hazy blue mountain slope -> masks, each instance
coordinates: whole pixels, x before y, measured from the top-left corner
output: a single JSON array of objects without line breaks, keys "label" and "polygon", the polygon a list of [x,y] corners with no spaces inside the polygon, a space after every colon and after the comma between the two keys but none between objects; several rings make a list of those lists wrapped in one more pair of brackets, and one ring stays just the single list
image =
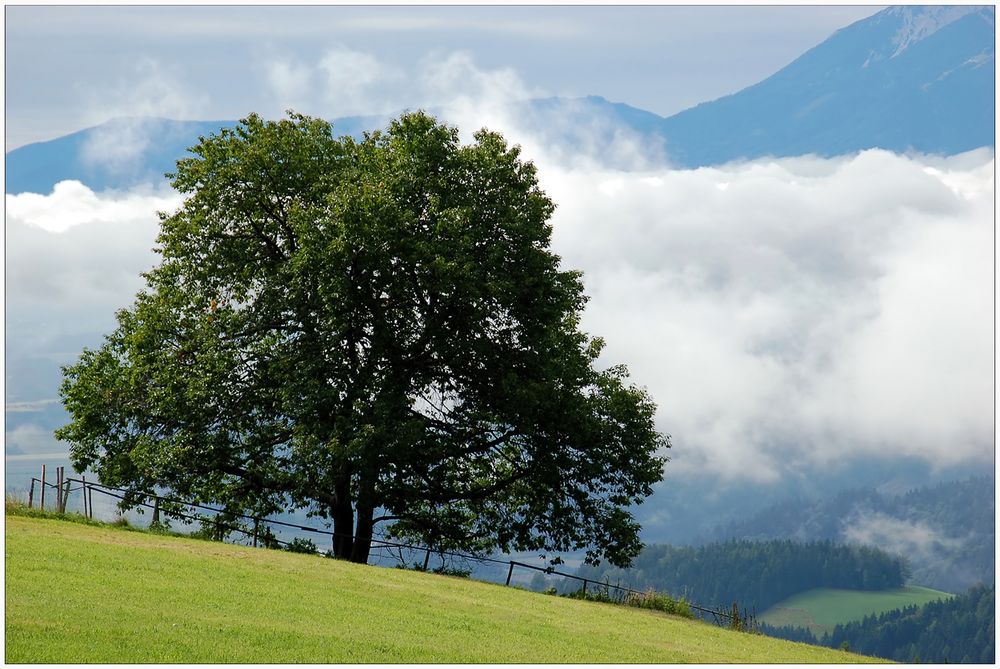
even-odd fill
[{"label": "hazy blue mountain slope", "polygon": [[[188,147],[195,143],[199,136],[218,131],[221,127],[232,125],[232,121],[178,121],[163,119],[114,119],[103,124],[52,140],[19,147],[6,154],[6,192],[13,194],[22,192],[49,193],[56,182],[71,179],[81,181],[93,190],[122,189],[144,182],[160,182],[164,173],[172,170],[177,159],[184,156]],[[113,152],[121,147],[116,138],[121,142],[131,140],[134,145],[128,155],[116,160],[101,159],[102,148]]]},{"label": "hazy blue mountain slope", "polygon": [[[994,11],[992,7],[941,8],[893,7],[843,29],[766,80],[730,96],[696,106],[667,119],[662,126],[670,159],[678,164],[694,166],[769,155],[784,156],[812,153],[830,156],[876,147],[892,150],[952,154],[994,144]],[[946,23],[940,12],[949,9],[961,16]]]},{"label": "hazy blue mountain slope", "polygon": [[830,540],[847,543],[866,543],[906,555],[912,568],[912,582],[951,592],[960,592],[979,582],[990,584],[995,582],[994,530],[995,526],[995,485],[992,477],[975,477],[916,488],[900,495],[881,493],[871,488],[852,489],[816,501],[794,496],[720,527],[705,538],[709,540],[791,538],[799,541]]},{"label": "hazy blue mountain slope", "polygon": [[514,113],[519,127],[546,147],[548,152],[565,157],[572,156],[574,160],[585,157],[606,167],[627,170],[666,163],[665,144],[662,132],[663,117],[622,103],[611,102],[602,97],[593,95],[582,98],[563,98],[557,97],[527,100],[514,105]]},{"label": "hazy blue mountain slope", "polygon": [[[187,155],[187,149],[198,142],[199,137],[218,132],[222,128],[236,125],[236,120],[206,121],[183,121],[147,118],[121,118],[46,142],[34,143],[13,150],[6,154],[6,192],[10,194],[29,192],[48,194],[59,181],[71,179],[80,181],[93,190],[126,189],[141,183],[161,184],[165,173],[174,171],[176,160]],[[334,122],[337,134],[358,136],[365,130],[374,129],[383,121],[382,117],[344,117]]]},{"label": "hazy blue mountain slope", "polygon": [[[172,171],[177,159],[185,156],[188,148],[196,144],[199,137],[236,125],[237,121],[175,121],[163,119],[114,119],[104,124],[46,142],[31,144],[8,152],[6,190],[12,194],[24,192],[49,193],[57,182],[69,179],[79,180],[93,190],[126,189],[140,183],[161,184],[164,173]],[[662,143],[659,133],[663,118],[655,114],[596,96],[574,99],[554,97],[512,102],[512,107],[520,125],[552,149],[598,157],[607,166],[628,167],[635,155],[625,144],[641,145],[652,158],[657,156],[650,142]],[[388,122],[389,116],[357,116],[333,119],[334,133],[359,138],[363,132],[377,130]],[[128,159],[113,160],[117,137],[134,145]],[[98,159],[104,147],[111,150],[111,159]],[[621,159],[616,160],[616,150],[621,151]],[[440,115],[440,110],[432,109],[432,113]]]},{"label": "hazy blue mountain slope", "polygon": [[[621,103],[611,102],[600,96],[591,95],[583,98],[574,98],[554,97],[529,100],[519,105],[518,111],[526,120],[529,127],[551,122],[561,119],[561,123],[568,125],[606,125],[610,128],[628,128],[640,134],[656,133],[664,119],[659,115]],[[572,126],[557,129],[569,137],[573,131]]]}]

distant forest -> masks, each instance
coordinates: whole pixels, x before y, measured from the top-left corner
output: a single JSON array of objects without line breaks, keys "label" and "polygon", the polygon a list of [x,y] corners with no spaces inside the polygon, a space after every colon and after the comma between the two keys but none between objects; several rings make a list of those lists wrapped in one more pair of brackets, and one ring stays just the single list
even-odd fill
[{"label": "distant forest", "polygon": [[803,541],[822,540],[851,543],[851,532],[863,527],[893,529],[895,534],[874,535],[878,545],[888,551],[905,553],[912,570],[911,581],[916,584],[955,593],[961,592],[978,583],[995,584],[994,532],[995,528],[994,481],[992,477],[976,477],[916,489],[901,495],[886,495],[869,488],[847,491],[820,501],[803,499],[785,500],[746,518],[716,528],[704,540],[717,542],[732,539],[766,540],[780,538],[792,538]]},{"label": "distant forest", "polygon": [[[798,543],[787,540],[756,541],[734,540],[695,547],[679,547],[667,545],[649,545],[641,552],[630,569],[623,570],[612,567],[582,567],[577,573],[587,579],[644,590],[650,588],[708,607],[731,606],[734,601],[742,608],[760,612],[796,593],[816,588],[879,590],[901,587],[909,576],[904,559],[871,547],[837,545],[831,541]],[[562,589],[578,589],[579,583],[565,583]]]},{"label": "distant forest", "polygon": [[913,606],[876,615],[866,616],[863,620],[837,626],[833,632],[818,639],[808,630],[803,628],[760,626],[762,632],[771,636],[836,648],[846,647],[855,652],[903,662],[946,663],[993,663],[995,659],[995,586],[980,585],[959,596],[946,600],[932,602],[920,607]]}]

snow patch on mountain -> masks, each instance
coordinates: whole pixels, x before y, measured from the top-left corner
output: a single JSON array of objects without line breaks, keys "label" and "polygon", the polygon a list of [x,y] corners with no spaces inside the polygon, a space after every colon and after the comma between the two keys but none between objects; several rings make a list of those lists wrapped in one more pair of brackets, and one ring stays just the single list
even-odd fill
[{"label": "snow patch on mountain", "polygon": [[974,69],[993,61],[994,57],[993,53],[985,51],[965,61],[957,67],[949,69],[945,71],[932,81],[924,84],[920,87],[923,91],[927,91],[932,86],[944,80],[956,72],[968,67]]},{"label": "snow patch on mountain", "polygon": [[994,59],[994,54],[990,52],[983,52],[971,58],[964,63],[964,65],[971,65],[974,67],[979,67],[986,64]]},{"label": "snow patch on mountain", "polygon": [[949,24],[968,14],[978,11],[979,7],[971,6],[952,6],[918,7],[902,6],[886,10],[888,15],[895,15],[900,18],[901,24],[898,30],[891,39],[891,44],[895,49],[890,58],[898,56],[910,46],[927,38]]}]

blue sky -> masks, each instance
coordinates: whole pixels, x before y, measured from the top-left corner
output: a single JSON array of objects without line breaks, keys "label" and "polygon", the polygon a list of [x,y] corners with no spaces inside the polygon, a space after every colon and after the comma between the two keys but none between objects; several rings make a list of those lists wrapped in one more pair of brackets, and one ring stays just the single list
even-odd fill
[{"label": "blue sky", "polygon": [[[304,112],[331,118],[346,113],[397,111],[401,107],[435,103],[433,91],[413,85],[422,69],[461,53],[480,71],[512,73],[527,95],[602,96],[664,115],[737,91],[768,76],[840,28],[877,12],[881,6],[630,6],[438,6],[326,7],[182,6],[166,7],[6,6],[6,150],[31,142],[53,138],[120,115],[151,115],[193,119],[235,119],[254,111],[275,116],[291,103]],[[295,88],[328,89],[339,86],[342,94],[302,96]],[[339,70],[344,80],[329,74]]]}]

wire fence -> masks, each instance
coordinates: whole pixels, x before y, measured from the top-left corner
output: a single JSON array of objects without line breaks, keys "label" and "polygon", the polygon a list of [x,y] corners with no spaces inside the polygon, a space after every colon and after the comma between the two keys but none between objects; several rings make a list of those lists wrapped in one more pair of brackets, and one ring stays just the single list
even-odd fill
[{"label": "wire fence", "polygon": [[[495,574],[501,574],[506,566],[504,585],[510,586],[516,569],[529,570],[549,576],[580,582],[583,596],[616,593],[619,601],[630,595],[642,597],[649,593],[624,586],[555,570],[552,566],[542,567],[515,560],[505,560],[491,557],[391,541],[383,533],[372,537],[371,550],[378,564],[393,563],[399,567],[411,567],[428,571],[431,557],[438,556],[442,565],[436,570],[467,575],[475,574],[475,578],[499,583],[501,578],[484,578],[481,566],[493,567]],[[227,512],[223,509],[152,493],[145,493],[146,501],[129,500],[130,506],[152,509],[151,525],[159,523],[161,516],[200,523],[203,530],[210,529],[215,538],[221,539],[235,532],[243,535],[248,544],[257,547],[302,549],[309,545],[301,536],[289,541],[279,539],[273,528],[283,528],[310,535],[357,538],[355,534],[338,533],[328,530],[266,517]],[[117,500],[115,505],[120,513],[128,491],[81,478],[66,477],[63,467],[56,467],[56,483],[47,482],[44,464],[41,478],[32,477],[28,495],[29,509],[34,505],[36,482],[39,490],[39,508],[44,510],[46,489],[55,489],[55,511],[65,514],[71,493],[82,491],[81,504],[84,517],[95,518],[93,492]],[[687,602],[687,606],[702,617],[722,626],[738,626],[743,621],[752,620],[753,615],[739,609],[734,601],[731,613],[723,608],[708,608]],[[225,520],[223,515],[248,521],[246,525]],[[213,512],[211,516],[195,512],[187,513],[179,508]],[[446,561],[450,558],[461,561],[461,567],[449,566]]]}]

